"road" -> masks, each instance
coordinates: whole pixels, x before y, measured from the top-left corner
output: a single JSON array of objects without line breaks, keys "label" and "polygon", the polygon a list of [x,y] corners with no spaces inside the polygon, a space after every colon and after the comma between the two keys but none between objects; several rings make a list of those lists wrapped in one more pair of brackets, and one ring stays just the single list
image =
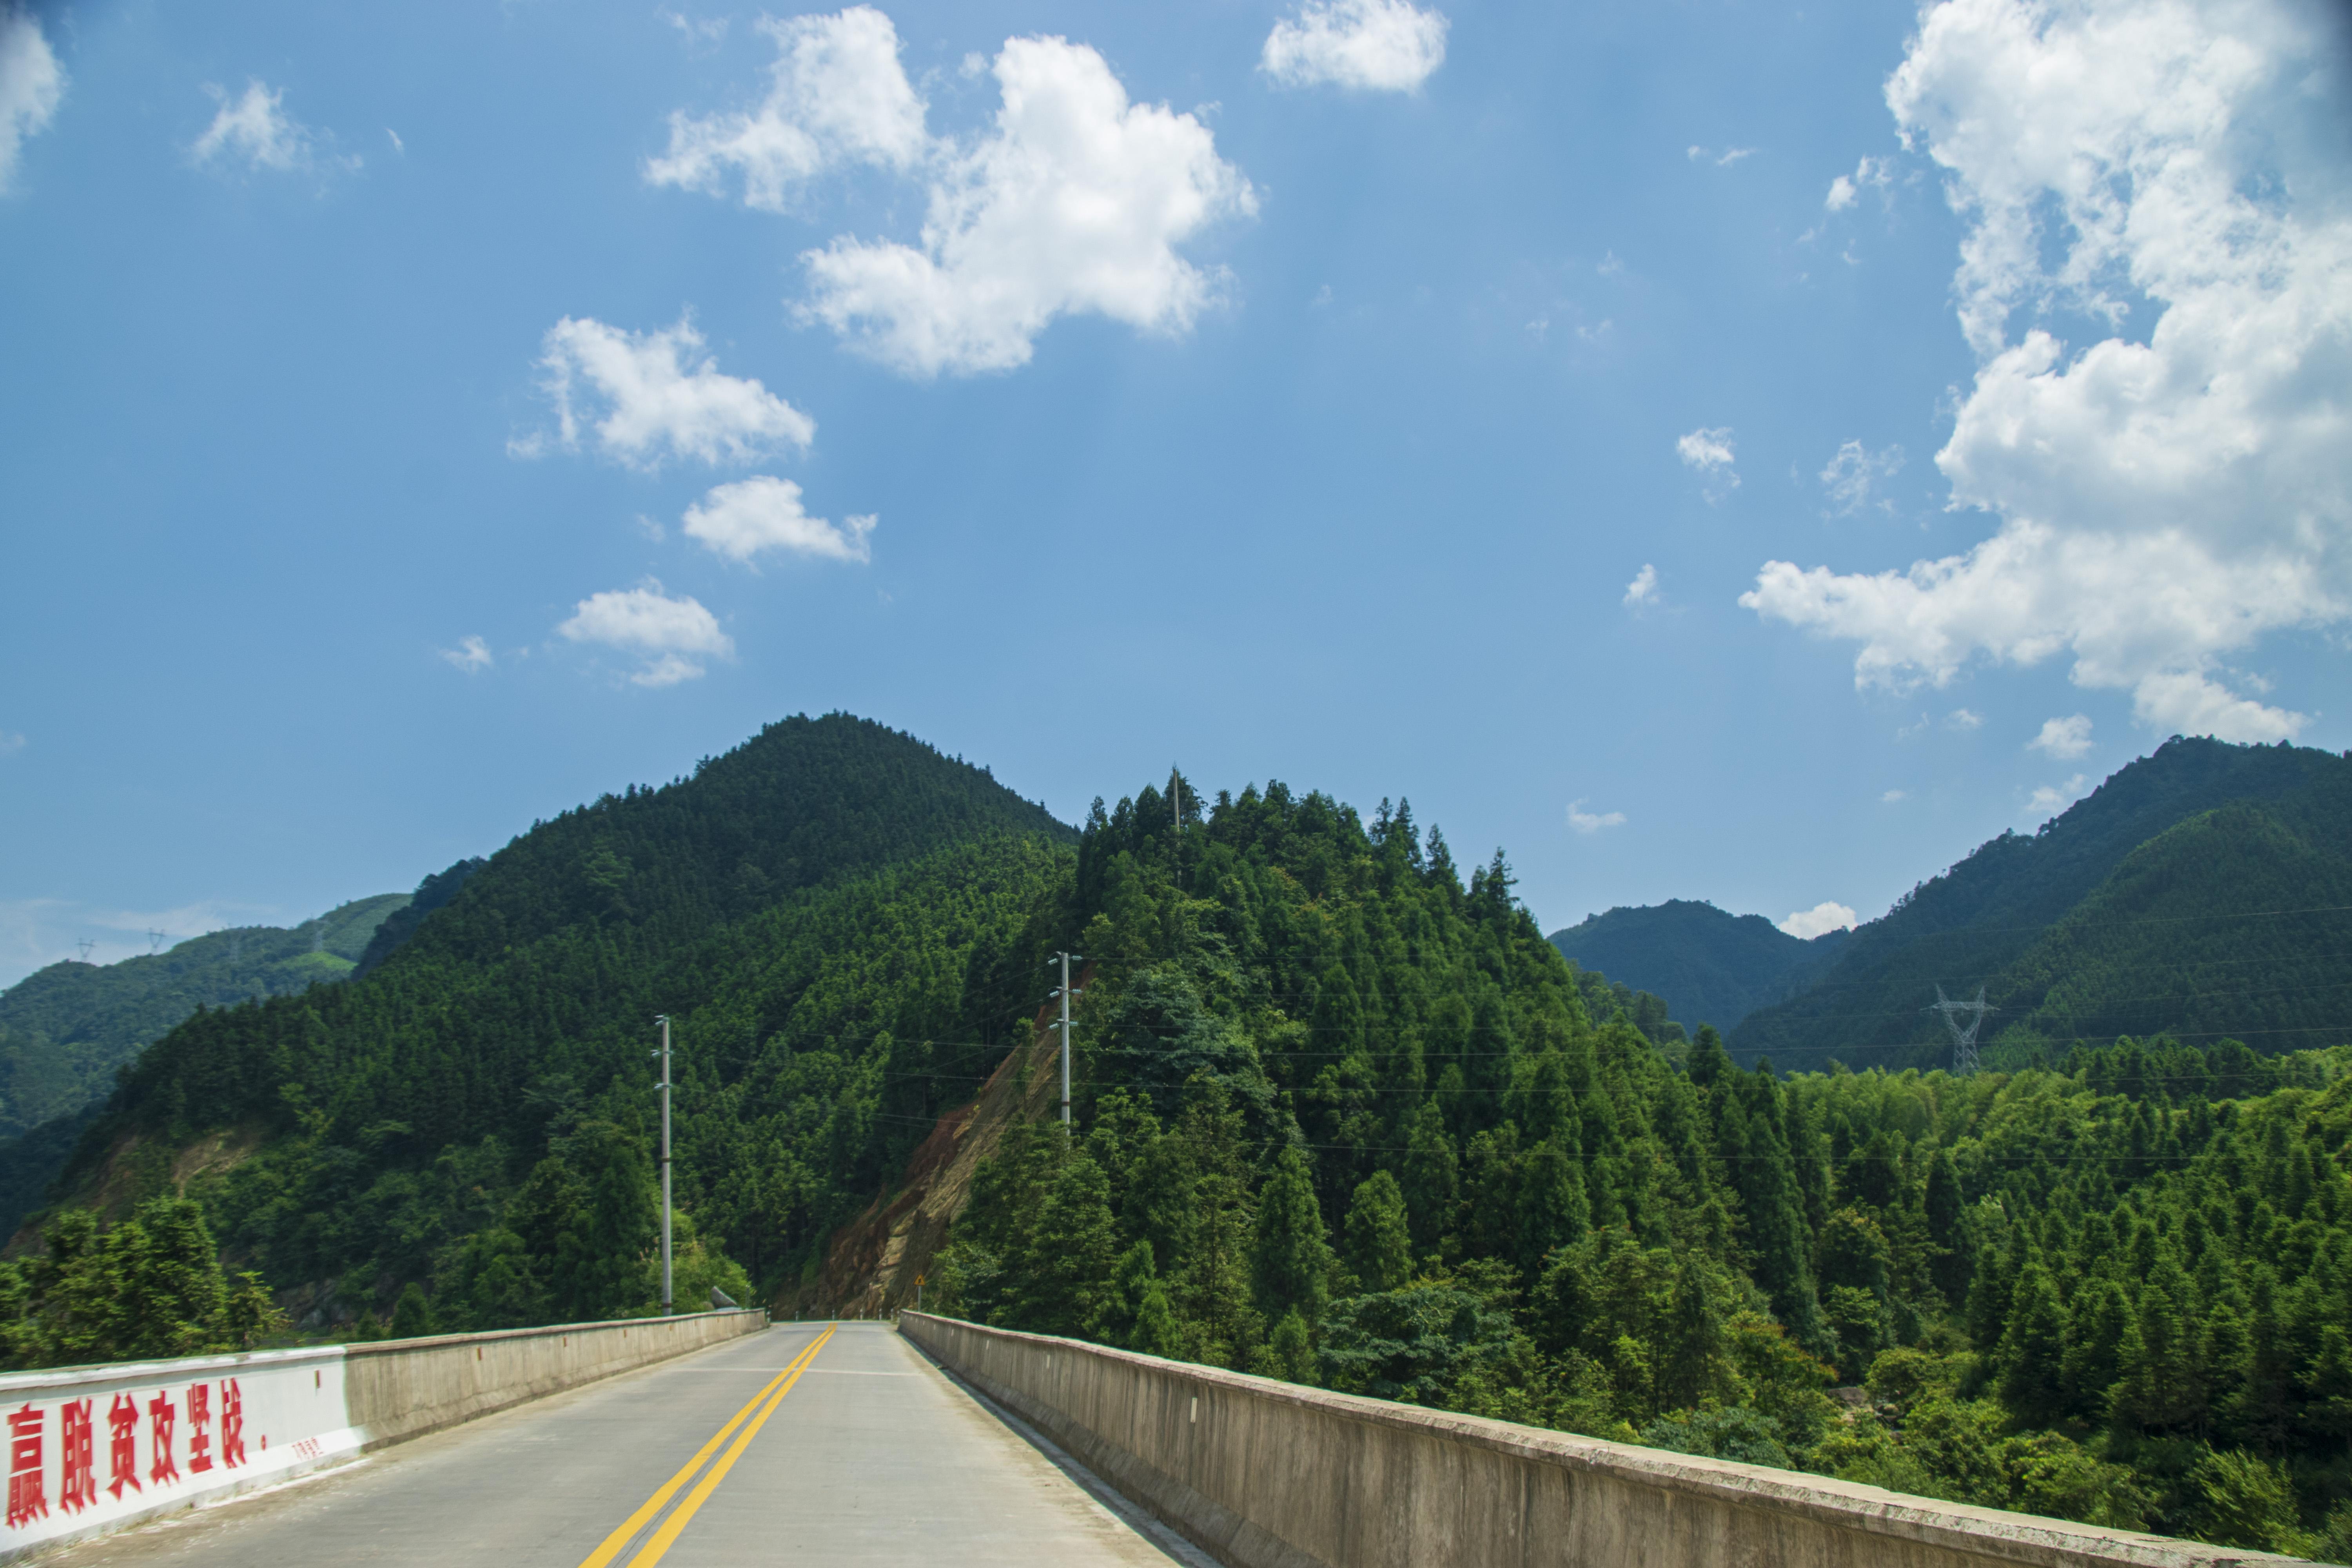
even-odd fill
[{"label": "road", "polygon": [[478,1564],[494,1568],[715,1568],[767,1561],[994,1565],[1208,1563],[1208,1560],[1104,1490],[1068,1459],[957,1385],[884,1323],[788,1324],[396,1447],[335,1471],[69,1549],[46,1561],[58,1568],[156,1564],[214,1565]]}]

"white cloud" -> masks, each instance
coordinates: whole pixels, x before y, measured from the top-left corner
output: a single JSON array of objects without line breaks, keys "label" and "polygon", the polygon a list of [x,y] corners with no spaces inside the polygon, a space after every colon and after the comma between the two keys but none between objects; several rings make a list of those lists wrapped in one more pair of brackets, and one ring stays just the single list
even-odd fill
[{"label": "white cloud", "polygon": [[30,12],[11,7],[0,13],[0,192],[5,192],[12,182],[23,142],[48,126],[62,99],[67,79],[39,23]]},{"label": "white cloud", "polygon": [[1629,608],[1636,608],[1657,602],[1657,574],[1654,565],[1645,563],[1625,588],[1622,603]]},{"label": "white cloud", "polygon": [[1873,187],[1883,190],[1891,184],[1892,167],[1890,160],[1871,156],[1863,156],[1853,175],[1839,175],[1832,180],[1825,202],[1825,209],[1833,212],[1844,210],[1853,205],[1863,188]]},{"label": "white cloud", "polygon": [[1686,148],[1686,157],[1694,163],[1709,159],[1717,167],[1728,167],[1748,157],[1754,155],[1758,149],[1751,147],[1729,147],[1717,155],[1704,146],[1694,144]]},{"label": "white cloud", "polygon": [[395,131],[386,126],[385,132],[393,146],[396,154],[404,154],[404,142]]},{"label": "white cloud", "polygon": [[1217,218],[1255,212],[1255,192],[1238,171],[1217,156],[1211,132],[1193,115],[1134,103],[1095,50],[1057,38],[1009,39],[992,63],[1003,100],[991,134],[968,150],[943,150],[935,170],[919,247],[838,236],[827,248],[804,254],[814,289],[803,317],[825,323],[883,363],[914,376],[1009,369],[1028,362],[1037,335],[1059,314],[1097,313],[1148,331],[1180,334],[1219,296],[1221,279],[1185,261],[1173,247]]},{"label": "white cloud", "polygon": [[1963,707],[1952,710],[1948,716],[1946,722],[1947,728],[1958,731],[1971,731],[1980,729],[1984,722],[1983,716]]},{"label": "white cloud", "polygon": [[241,96],[232,99],[217,85],[206,83],[204,89],[220,103],[212,122],[190,148],[192,161],[201,166],[240,161],[247,169],[289,173],[325,168],[354,170],[362,165],[359,157],[337,158],[322,156],[315,132],[283,112],[284,89],[270,90],[263,81],[253,79]]},{"label": "white cloud", "polygon": [[1741,483],[1734,465],[1733,430],[1727,427],[1700,427],[1677,438],[1675,450],[1683,464],[1698,471],[1705,479],[1704,491],[1711,503]]},{"label": "white cloud", "polygon": [[871,558],[868,536],[878,520],[873,516],[850,516],[839,526],[804,513],[801,488],[791,481],[766,476],[754,476],[742,481],[717,486],[684,514],[682,531],[715,552],[739,563],[748,563],[761,551],[772,550],[847,562],[866,562]]},{"label": "white cloud", "polygon": [[1415,92],[1443,63],[1449,20],[1435,8],[1423,9],[1400,0],[1305,0],[1297,20],[1279,18],[1265,42],[1259,67],[1277,82],[1290,87],[1328,83],[1362,89]]},{"label": "white cloud", "polygon": [[2037,749],[2054,759],[2070,760],[2083,756],[2090,749],[2093,722],[2084,715],[2077,714],[2070,717],[2053,717],[2045,721],[2037,736],[2027,743],[2029,749]]},{"label": "white cloud", "polygon": [[1851,928],[1857,922],[1857,913],[1853,908],[1832,901],[1824,901],[1809,910],[1793,912],[1776,924],[1784,933],[1804,940],[1810,940],[1832,931]]},{"label": "white cloud", "polygon": [[[1893,445],[1877,453],[1871,452],[1857,439],[1844,442],[1818,476],[1829,493],[1834,515],[1854,515],[1872,502],[1874,484],[1899,472],[1906,459],[1900,445]],[[1891,509],[1891,502],[1881,500],[1880,505]]]},{"label": "white cloud", "polygon": [[1584,802],[1580,799],[1570,803],[1568,808],[1568,819],[1572,829],[1580,834],[1591,835],[1602,829],[1624,825],[1627,819],[1623,813],[1615,811],[1599,814],[1584,812],[1580,809]]},{"label": "white cloud", "polygon": [[[1974,657],[2025,666],[2067,653],[2078,686],[2130,690],[2144,725],[2245,741],[2291,738],[2307,719],[2225,686],[2222,659],[2281,628],[2334,626],[2352,611],[2352,202],[2314,117],[2330,45],[2320,17],[2273,0],[2093,0],[2054,7],[2014,0],[1950,0],[1927,11],[1886,96],[1906,141],[1938,163],[1965,228],[1956,284],[1960,324],[1980,363],[1937,464],[1951,482],[1952,505],[1994,513],[1997,531],[1964,552],[1865,576],[1769,562],[1744,604],[1764,615],[1857,643],[1856,684],[1900,689],[1949,681]],[[2055,333],[2059,316],[2087,324],[2096,341],[2074,353]]]},{"label": "white cloud", "polygon": [[474,674],[491,667],[495,661],[493,654],[480,636],[466,636],[455,648],[438,650],[440,657],[463,673]]},{"label": "white cloud", "polygon": [[654,183],[716,192],[730,171],[741,174],[745,205],[771,212],[785,212],[797,187],[822,173],[853,163],[908,170],[931,157],[933,148],[925,128],[926,105],[909,83],[898,60],[899,41],[888,16],[862,5],[834,15],[763,20],[758,25],[778,47],[766,95],[755,110],[696,119],[672,113],[668,151],[646,164],[646,178]]},{"label": "white cloud", "polygon": [[[651,472],[668,456],[710,463],[750,461],[785,443],[805,448],[814,439],[815,422],[754,380],[719,374],[714,358],[699,357],[705,342],[685,317],[668,330],[635,334],[593,320],[566,318],[549,330],[544,341],[542,385],[557,409],[562,444],[576,447],[583,414],[574,398],[603,407],[604,416],[593,426],[601,450],[632,467]],[[510,454],[535,457],[545,444],[536,436],[509,443]]]},{"label": "white cloud", "polygon": [[645,663],[630,679],[636,685],[660,688],[701,676],[704,658],[731,658],[735,647],[710,612],[693,597],[667,595],[658,581],[648,579],[637,588],[597,593],[577,604],[574,615],[557,626],[560,634],[572,641],[604,645],[644,656]]},{"label": "white cloud", "polygon": [[1247,180],[1216,155],[1213,136],[1197,116],[1132,103],[1097,52],[1058,37],[1010,38],[992,62],[1003,100],[992,127],[977,138],[933,137],[926,128],[927,105],[904,76],[894,26],[879,12],[860,5],[835,15],[762,24],[780,49],[766,97],[755,111],[698,119],[674,114],[668,152],[645,166],[648,181],[716,192],[739,170],[747,205],[783,212],[800,185],[824,173],[864,163],[924,180],[927,213],[917,245],[838,235],[828,247],[803,253],[812,289],[798,316],[828,326],[880,362],[920,377],[1013,368],[1030,359],[1036,336],[1058,315],[1100,313],[1148,331],[1180,334],[1219,297],[1224,275],[1188,263],[1174,247],[1216,219],[1255,212],[1255,196]]},{"label": "white cloud", "polygon": [[1882,795],[1882,803],[1888,804],[1897,803],[1907,798],[1907,792],[1899,788],[1886,790]]},{"label": "white cloud", "polygon": [[2089,782],[2087,774],[2077,773],[2062,784],[2039,786],[2032,792],[2026,808],[2028,815],[2042,816],[2060,811],[2083,795]]}]

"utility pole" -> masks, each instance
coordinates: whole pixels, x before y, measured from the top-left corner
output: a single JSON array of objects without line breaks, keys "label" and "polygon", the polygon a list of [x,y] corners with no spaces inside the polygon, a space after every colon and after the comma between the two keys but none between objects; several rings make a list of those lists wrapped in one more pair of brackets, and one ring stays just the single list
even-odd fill
[{"label": "utility pole", "polygon": [[1060,1005],[1058,1026],[1061,1036],[1060,1068],[1061,1081],[1061,1119],[1066,1130],[1071,1121],[1070,1034],[1071,1027],[1070,998],[1075,994],[1070,983],[1070,964],[1073,959],[1083,956],[1063,952],[1056,954],[1060,968],[1061,984],[1056,992]]},{"label": "utility pole", "polygon": [[658,1089],[661,1100],[661,1142],[659,1161],[661,1179],[661,1305],[664,1317],[674,1314],[673,1288],[671,1185],[671,1123],[670,1020],[667,1015],[656,1017],[661,1041],[657,1053],[662,1066]]}]

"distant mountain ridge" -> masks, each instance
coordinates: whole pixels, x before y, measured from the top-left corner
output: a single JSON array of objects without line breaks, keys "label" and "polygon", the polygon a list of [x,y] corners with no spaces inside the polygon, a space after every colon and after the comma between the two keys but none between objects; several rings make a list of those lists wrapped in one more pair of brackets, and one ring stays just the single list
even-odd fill
[{"label": "distant mountain ridge", "polygon": [[1914,889],[1879,919],[1805,942],[1758,916],[1735,916],[1696,900],[1612,910],[1551,934],[1551,942],[1580,967],[1664,999],[1676,1022],[1721,1029],[1736,1059],[1803,1072],[1830,1065],[1930,1068],[1949,1062],[1952,1040],[1932,1008],[1938,993],[1971,1001],[1980,985],[1991,1011],[1977,1043],[1985,1066],[2019,1064],[2076,1044],[2163,1033],[2204,1045],[2233,1037],[2268,1054],[2326,1045],[2348,1035],[2333,956],[2352,948],[2352,758],[2305,747],[2246,745],[2178,737],[2124,768],[2034,834],[2004,833]]},{"label": "distant mountain ridge", "polygon": [[1760,915],[1736,916],[1705,901],[1673,900],[1660,905],[1616,908],[1550,934],[1551,943],[1582,969],[1599,971],[1613,981],[1664,998],[1673,1017],[1690,1030],[1709,1024],[1727,1034],[1757,1007],[1785,999],[1836,955],[1849,933],[1841,930],[1810,941],[1788,935]]},{"label": "distant mountain ridge", "polygon": [[1979,1043],[1987,1066],[2030,1058],[2035,1051],[2162,1031],[2205,1043],[2233,1037],[2267,1052],[2325,1044],[2347,1034],[2335,957],[2352,942],[2352,759],[2311,748],[2242,745],[2179,737],[2123,768],[2033,835],[2005,833],[1906,895],[1885,915],[1861,926],[1797,995],[1751,1013],[1730,1036],[1735,1058],[1801,1071],[1830,1064],[1930,1067],[1949,1059],[1950,1043],[1940,1021],[1927,1012],[1939,985],[1955,997],[1984,996],[1997,1009]]},{"label": "distant mountain ridge", "polygon": [[298,993],[316,983],[347,977],[385,919],[410,903],[404,893],[359,899],[290,929],[259,926],[229,929],[190,939],[163,952],[101,965],[67,960],[37,971],[0,994],[0,1139],[19,1136],[43,1121],[75,1112],[110,1089],[114,1069],[203,1006],[221,1006],[257,997]]}]

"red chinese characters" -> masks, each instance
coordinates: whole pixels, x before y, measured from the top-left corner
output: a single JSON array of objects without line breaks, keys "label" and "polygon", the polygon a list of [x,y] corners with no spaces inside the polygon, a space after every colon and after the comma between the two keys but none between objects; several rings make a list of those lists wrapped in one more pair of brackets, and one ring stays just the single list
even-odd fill
[{"label": "red chinese characters", "polygon": [[77,1514],[98,1501],[98,1489],[94,1473],[92,1401],[87,1398],[65,1403],[60,1407],[60,1505]]},{"label": "red chinese characters", "polygon": [[221,1383],[219,1416],[220,1460],[225,1467],[234,1468],[244,1463],[247,1456],[242,1434],[243,1423],[241,1390],[236,1380],[231,1378]]},{"label": "red chinese characters", "polygon": [[188,1468],[190,1475],[208,1471],[214,1468],[210,1426],[210,1386],[200,1383],[189,1386],[185,1394],[185,1407],[190,1430],[188,1439],[189,1462]]},{"label": "red chinese characters", "polygon": [[173,1447],[176,1421],[176,1407],[166,1394],[159,1391],[147,1405],[151,1422],[152,1457],[147,1478],[156,1483],[181,1479]]},{"label": "red chinese characters", "polygon": [[6,1522],[10,1528],[19,1528],[49,1513],[45,1489],[44,1430],[47,1414],[28,1405],[7,1415],[9,1433],[9,1468]]},{"label": "red chinese characters", "polygon": [[135,1492],[144,1489],[137,1477],[136,1430],[139,1411],[136,1400],[126,1394],[116,1394],[110,1408],[110,1482],[107,1489],[111,1497],[120,1501],[126,1486]]}]

